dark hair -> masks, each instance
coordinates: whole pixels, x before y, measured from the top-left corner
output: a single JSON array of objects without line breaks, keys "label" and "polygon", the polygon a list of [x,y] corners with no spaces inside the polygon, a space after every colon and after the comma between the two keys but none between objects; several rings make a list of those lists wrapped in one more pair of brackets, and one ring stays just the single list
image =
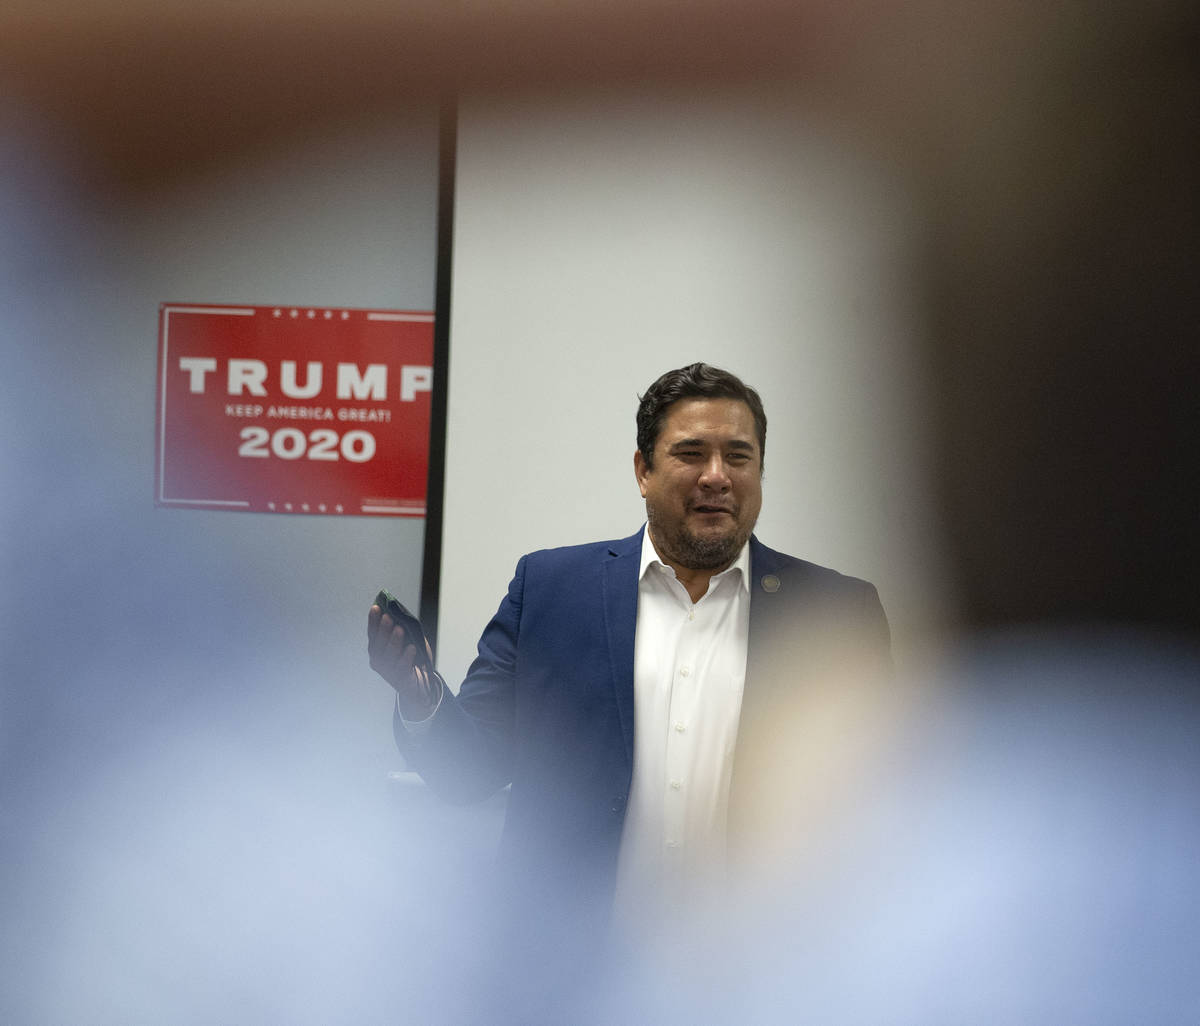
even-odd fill
[{"label": "dark hair", "polygon": [[637,427],[637,446],[648,467],[653,467],[654,449],[669,407],[677,401],[688,398],[733,399],[745,403],[753,414],[760,452],[760,470],[765,447],[767,420],[760,397],[757,392],[731,373],[703,363],[695,363],[686,367],[666,372],[655,381],[640,398],[636,419]]}]

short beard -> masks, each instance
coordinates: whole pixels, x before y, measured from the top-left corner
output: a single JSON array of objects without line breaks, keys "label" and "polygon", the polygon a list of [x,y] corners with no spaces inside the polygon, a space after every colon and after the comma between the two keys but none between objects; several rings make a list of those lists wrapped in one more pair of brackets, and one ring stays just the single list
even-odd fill
[{"label": "short beard", "polygon": [[646,502],[647,518],[653,541],[662,551],[667,560],[684,568],[693,570],[718,571],[730,565],[737,557],[750,535],[752,528],[740,529],[729,535],[709,538],[699,538],[682,525],[672,530],[667,530],[652,503]]}]

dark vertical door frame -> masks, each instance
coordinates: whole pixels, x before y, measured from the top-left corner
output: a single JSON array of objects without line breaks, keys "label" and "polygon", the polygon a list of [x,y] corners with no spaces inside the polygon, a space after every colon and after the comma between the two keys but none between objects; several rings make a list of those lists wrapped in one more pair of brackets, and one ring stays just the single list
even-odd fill
[{"label": "dark vertical door frame", "polygon": [[452,93],[442,99],[439,112],[438,188],[437,211],[437,250],[433,372],[425,527],[420,602],[420,619],[427,636],[436,650],[437,642],[443,526],[451,287],[457,132],[457,98]]}]

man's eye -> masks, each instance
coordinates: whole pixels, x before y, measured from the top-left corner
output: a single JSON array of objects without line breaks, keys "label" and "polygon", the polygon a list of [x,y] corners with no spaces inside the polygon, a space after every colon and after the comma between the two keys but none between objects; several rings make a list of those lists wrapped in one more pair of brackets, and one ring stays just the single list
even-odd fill
[{"label": "man's eye", "polygon": [[727,458],[729,461],[740,464],[748,462],[751,458],[748,454],[741,452],[736,452],[728,454]]}]

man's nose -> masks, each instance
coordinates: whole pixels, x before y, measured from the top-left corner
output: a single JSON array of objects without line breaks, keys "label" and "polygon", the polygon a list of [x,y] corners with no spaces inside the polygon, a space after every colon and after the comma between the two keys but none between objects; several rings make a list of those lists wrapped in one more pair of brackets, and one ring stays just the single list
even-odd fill
[{"label": "man's nose", "polygon": [[727,491],[731,484],[722,456],[714,453],[705,463],[700,476],[699,482],[701,486],[713,490]]}]

